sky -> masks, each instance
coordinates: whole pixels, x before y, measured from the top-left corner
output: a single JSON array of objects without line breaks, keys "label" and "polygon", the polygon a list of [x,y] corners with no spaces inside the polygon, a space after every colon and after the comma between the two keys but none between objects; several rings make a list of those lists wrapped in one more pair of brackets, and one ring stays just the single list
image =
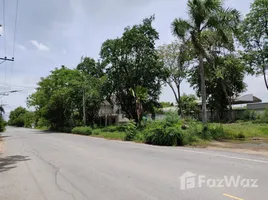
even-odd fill
[{"label": "sky", "polygon": [[[15,62],[6,62],[0,65],[0,92],[17,89],[22,91],[20,92],[11,94],[0,99],[5,106],[6,116],[8,116],[9,112],[19,106],[26,107],[26,98],[33,92],[37,82],[43,77],[47,76],[54,68],[64,65],[70,68],[76,67],[82,56],[87,56],[98,59],[100,48],[103,42],[108,39],[113,39],[122,35],[125,27],[141,23],[144,18],[155,15],[156,19],[153,25],[160,34],[160,39],[156,45],[160,45],[168,43],[177,38],[172,37],[170,25],[174,19],[180,17],[187,18],[187,10],[186,6],[187,0],[87,0],[48,0],[44,1],[28,0],[19,0],[17,24],[16,32],[15,33],[16,0],[5,0],[5,17],[3,17],[3,4],[4,0],[0,0],[0,24],[2,24],[0,43],[0,57],[15,57]],[[264,101],[268,101],[268,93],[265,88],[262,76],[258,77],[246,77],[245,81],[248,85],[246,93],[251,93],[260,98]],[[254,0],[226,0],[225,5],[238,9],[243,15],[248,14],[250,4]],[[167,87],[163,87],[160,101],[175,101],[172,91]],[[194,92],[187,82],[183,82],[182,87],[182,93],[193,94]],[[14,32],[16,36],[14,41]]]}]

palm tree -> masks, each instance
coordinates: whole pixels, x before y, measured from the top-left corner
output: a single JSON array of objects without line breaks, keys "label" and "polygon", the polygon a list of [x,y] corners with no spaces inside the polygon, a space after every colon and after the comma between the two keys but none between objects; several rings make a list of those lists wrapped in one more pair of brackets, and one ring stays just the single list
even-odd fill
[{"label": "palm tree", "polygon": [[206,96],[205,83],[204,59],[213,64],[213,56],[211,56],[209,51],[206,48],[203,33],[209,30],[214,31],[221,39],[224,43],[228,44],[230,41],[229,33],[235,31],[240,21],[240,15],[238,11],[234,9],[229,8],[225,9],[223,6],[223,0],[189,0],[187,5],[188,9],[189,20],[185,20],[180,18],[173,21],[172,26],[172,30],[173,34],[181,39],[186,38],[191,41],[196,52],[198,56],[199,68],[201,83],[202,110],[202,119],[204,124],[208,123],[207,122]]},{"label": "palm tree", "polygon": [[5,113],[4,109],[2,105],[0,105],[0,116],[1,118],[3,113],[4,114]]}]

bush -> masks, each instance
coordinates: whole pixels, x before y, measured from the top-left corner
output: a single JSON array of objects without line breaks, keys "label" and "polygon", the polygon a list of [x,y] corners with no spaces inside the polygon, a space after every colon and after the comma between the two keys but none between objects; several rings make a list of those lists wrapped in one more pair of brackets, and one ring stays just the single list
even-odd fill
[{"label": "bush", "polygon": [[106,126],[108,127],[104,127],[102,130],[105,132],[116,132],[117,131],[117,127],[115,126]]},{"label": "bush", "polygon": [[152,123],[144,130],[145,142],[145,143],[155,145],[165,146],[169,146],[184,145],[183,141],[183,137],[182,132],[179,126],[175,126],[169,127],[166,126],[166,122],[161,122],[157,121]]},{"label": "bush", "polygon": [[87,135],[91,135],[92,134],[92,130],[91,127],[76,127],[72,129],[72,133],[75,134]]},{"label": "bush", "polygon": [[259,122],[262,123],[268,123],[268,109],[265,109],[264,113],[260,116]]},{"label": "bush", "polygon": [[136,124],[134,120],[130,120],[130,121],[127,126],[126,129],[126,133],[125,140],[128,141],[132,141],[134,138],[136,134],[137,129]]},{"label": "bush", "polygon": [[98,135],[103,131],[100,129],[94,129],[92,132],[93,135]]},{"label": "bush", "polygon": [[209,126],[208,132],[209,132],[211,140],[212,139],[217,140],[221,140],[225,139],[225,135],[224,130],[222,125],[211,125],[213,126]]},{"label": "bush", "polygon": [[6,123],[2,117],[1,115],[0,118],[0,132],[4,132],[5,130]]},{"label": "bush", "polygon": [[258,115],[256,111],[252,110],[245,110],[242,115],[241,118],[241,120],[246,121],[253,121],[257,119],[258,119]]}]

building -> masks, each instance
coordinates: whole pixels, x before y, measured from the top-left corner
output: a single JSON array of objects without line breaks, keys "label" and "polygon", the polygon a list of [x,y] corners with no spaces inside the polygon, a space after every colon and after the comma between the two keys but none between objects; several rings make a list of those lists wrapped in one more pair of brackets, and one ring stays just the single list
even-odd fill
[{"label": "building", "polygon": [[98,115],[99,113],[99,122],[100,126],[106,126],[123,124],[128,122],[129,120],[122,114],[120,106],[115,103],[109,103],[106,99],[101,105],[100,109]]}]

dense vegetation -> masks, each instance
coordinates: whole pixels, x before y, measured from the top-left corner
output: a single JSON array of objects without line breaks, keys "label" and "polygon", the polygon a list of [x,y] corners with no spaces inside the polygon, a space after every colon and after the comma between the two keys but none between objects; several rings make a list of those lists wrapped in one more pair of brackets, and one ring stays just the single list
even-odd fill
[{"label": "dense vegetation", "polygon": [[[255,0],[251,7],[250,13],[243,20],[238,11],[223,4],[223,0],[188,0],[187,6],[188,12],[187,20],[179,18],[171,22],[172,33],[175,37],[173,42],[157,47],[156,42],[159,38],[159,34],[153,26],[154,16],[144,19],[140,24],[125,28],[123,34],[118,38],[105,40],[100,49],[100,57],[97,61],[88,57],[82,57],[76,68],[72,69],[62,66],[53,70],[48,76],[41,79],[35,92],[27,100],[28,106],[34,108],[36,112],[30,112],[23,108],[18,108],[11,113],[9,125],[30,127],[33,122],[38,127],[45,127],[55,130],[115,139],[133,140],[158,145],[181,145],[197,143],[201,141],[215,139],[243,138],[249,136],[260,135],[259,130],[265,131],[260,124],[267,123],[267,110],[261,117],[251,111],[246,111],[240,120],[245,121],[251,121],[252,128],[247,128],[253,132],[249,134],[241,125],[237,125],[243,132],[238,132],[234,126],[207,123],[210,122],[234,122],[232,103],[235,98],[245,91],[247,86],[244,82],[244,77],[248,74],[264,76],[264,81],[268,90],[266,73],[268,62],[268,34],[267,30],[268,18],[268,0]],[[130,121],[126,126],[98,128],[99,110],[103,101],[119,105],[122,112]],[[170,103],[159,102],[159,97],[162,85],[167,85],[172,89],[178,110],[161,121],[142,121],[150,113],[153,120],[158,112],[163,114],[163,109],[175,105]],[[182,81],[188,81],[195,90],[197,95],[185,95],[181,89]],[[202,108],[200,109],[197,102],[197,97],[202,99]],[[228,121],[224,121],[224,112],[229,111]],[[193,120],[198,118],[201,110],[202,123]],[[213,115],[209,120],[207,114],[207,108]],[[244,48],[238,50],[238,44]]]}]

